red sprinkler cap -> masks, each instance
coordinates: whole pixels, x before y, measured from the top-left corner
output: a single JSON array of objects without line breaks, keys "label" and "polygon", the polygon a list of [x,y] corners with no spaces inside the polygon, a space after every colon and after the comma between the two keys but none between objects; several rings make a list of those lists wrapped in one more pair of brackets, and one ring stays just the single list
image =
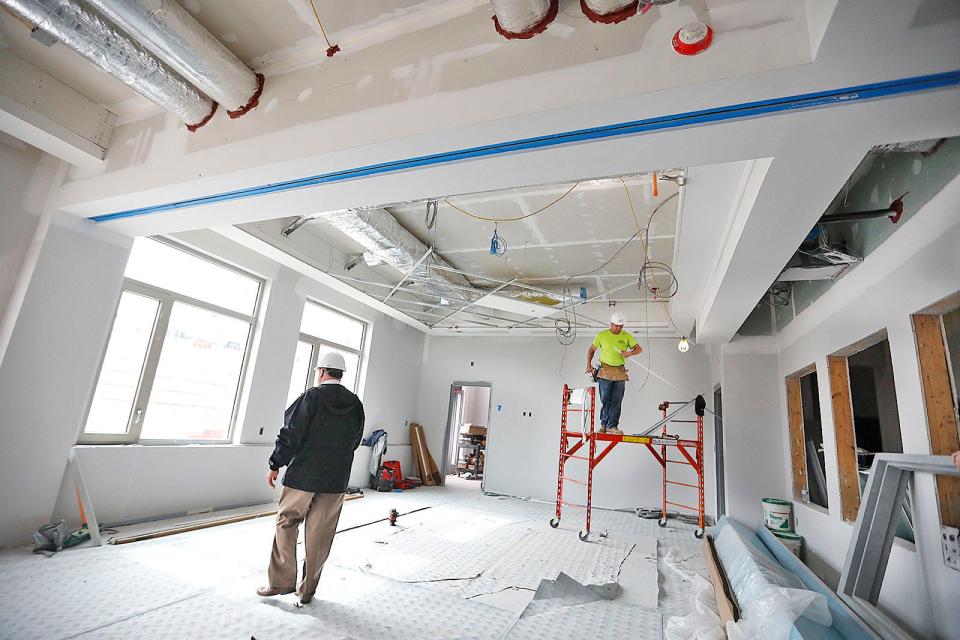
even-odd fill
[{"label": "red sprinkler cap", "polygon": [[708,48],[712,42],[713,36],[713,31],[711,27],[701,22],[693,22],[686,25],[676,32],[672,40],[672,45],[674,49],[678,54],[688,56],[696,55],[702,52]]}]

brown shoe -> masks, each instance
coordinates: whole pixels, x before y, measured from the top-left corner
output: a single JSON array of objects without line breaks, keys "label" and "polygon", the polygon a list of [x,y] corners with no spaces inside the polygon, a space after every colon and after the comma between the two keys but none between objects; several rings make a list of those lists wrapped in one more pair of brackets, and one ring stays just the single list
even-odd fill
[{"label": "brown shoe", "polygon": [[294,592],[295,588],[284,588],[267,586],[258,588],[256,592],[258,596],[265,597],[269,597],[288,594]]},{"label": "brown shoe", "polygon": [[300,606],[305,605],[312,603],[313,596],[308,596],[304,597],[300,597],[299,602]]},{"label": "brown shoe", "polygon": [[606,433],[612,435],[623,435],[622,431],[616,427],[609,427],[606,429]]}]

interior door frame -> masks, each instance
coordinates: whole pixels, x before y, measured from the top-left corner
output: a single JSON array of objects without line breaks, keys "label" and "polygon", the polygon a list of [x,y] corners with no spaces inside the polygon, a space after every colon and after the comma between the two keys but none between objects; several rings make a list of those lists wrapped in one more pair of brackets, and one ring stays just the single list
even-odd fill
[{"label": "interior door frame", "polygon": [[724,448],[722,414],[722,385],[718,384],[713,388],[714,437],[715,455],[717,513],[717,518],[726,514],[725,483],[724,458]]},{"label": "interior door frame", "polygon": [[[489,438],[491,425],[493,396],[492,395],[492,383],[483,381],[455,381],[450,382],[447,417],[445,423],[443,453],[442,484],[445,486],[451,463],[450,462],[452,452],[449,450],[455,445],[451,441],[450,435],[454,409],[456,400],[454,390],[455,387],[485,387],[491,389],[488,400],[487,437],[487,450],[489,450]],[[486,471],[481,482],[481,491],[483,491],[486,479]]]}]

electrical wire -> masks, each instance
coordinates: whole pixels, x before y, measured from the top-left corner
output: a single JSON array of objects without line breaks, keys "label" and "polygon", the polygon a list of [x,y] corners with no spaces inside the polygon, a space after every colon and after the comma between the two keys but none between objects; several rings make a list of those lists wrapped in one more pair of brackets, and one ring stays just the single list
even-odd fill
[{"label": "electrical wire", "polygon": [[315,5],[314,0],[308,0],[310,6],[314,15],[323,37],[328,47],[327,52],[327,56],[330,57],[339,51],[339,45],[332,45],[324,28]]},{"label": "electrical wire", "polygon": [[[646,227],[641,228],[631,195],[625,182],[621,179],[630,209],[638,229],[612,256],[599,266],[589,271],[569,276],[564,282],[562,292],[564,298],[569,299],[571,295],[569,284],[572,279],[590,275],[605,268],[633,242],[639,237],[643,237],[644,260],[639,275],[639,283],[645,285],[650,294],[663,298],[670,298],[676,295],[679,288],[679,283],[671,267],[665,263],[649,260],[649,230],[655,216],[669,201],[678,196],[679,192],[670,195],[655,207],[647,221]],[[577,338],[577,328],[576,305],[563,309],[563,317],[554,321],[555,334],[559,342],[564,348],[560,369],[560,376],[563,377],[562,370],[566,355],[566,350]],[[662,270],[670,276],[670,283],[667,288],[667,295],[661,295],[658,288],[649,286],[646,281],[646,274],[656,270]],[[644,295],[645,313],[644,325],[647,347],[647,358],[648,362],[646,376],[640,387],[641,391],[649,379],[651,358],[648,313],[648,296]]]},{"label": "electrical wire", "polygon": [[535,211],[519,216],[507,218],[497,218],[484,216],[467,211],[456,205],[445,198],[442,200],[448,205],[459,212],[476,219],[491,222],[510,222],[519,221],[536,215],[553,206],[565,198],[577,187],[582,183],[578,182],[572,185],[568,190],[559,197],[546,205]]}]

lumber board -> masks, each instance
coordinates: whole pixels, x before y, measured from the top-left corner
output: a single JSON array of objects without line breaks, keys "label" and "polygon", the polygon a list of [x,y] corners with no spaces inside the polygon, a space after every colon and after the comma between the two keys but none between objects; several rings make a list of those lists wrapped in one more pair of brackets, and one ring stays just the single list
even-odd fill
[{"label": "lumber board", "polygon": [[[117,536],[109,539],[108,543],[113,545],[124,544],[173,535],[229,524],[275,515],[279,511],[275,508],[262,511],[235,515],[184,524],[128,536]],[[348,501],[363,498],[363,494],[350,494],[344,496],[344,502]]]},{"label": "lumber board", "polygon": [[840,486],[842,517],[846,522],[855,522],[860,503],[859,475],[856,449],[856,439],[847,358],[843,356],[827,356],[835,437]]},{"label": "lumber board", "polygon": [[807,480],[801,397],[800,378],[795,376],[786,377],[788,421],[790,441],[794,498],[805,502],[807,493]]},{"label": "lumber board", "polygon": [[[932,315],[913,315],[913,323],[917,346],[930,444],[932,455],[949,455],[960,449],[960,426],[958,422],[940,316]],[[937,476],[937,483],[941,520],[943,526],[960,527],[960,478]]]},{"label": "lumber board", "polygon": [[740,618],[740,611],[730,587],[723,568],[718,559],[712,537],[709,533],[704,539],[704,553],[708,569],[710,581],[713,585],[719,614],[725,634],[726,636],[726,627],[728,622],[737,622]]}]

